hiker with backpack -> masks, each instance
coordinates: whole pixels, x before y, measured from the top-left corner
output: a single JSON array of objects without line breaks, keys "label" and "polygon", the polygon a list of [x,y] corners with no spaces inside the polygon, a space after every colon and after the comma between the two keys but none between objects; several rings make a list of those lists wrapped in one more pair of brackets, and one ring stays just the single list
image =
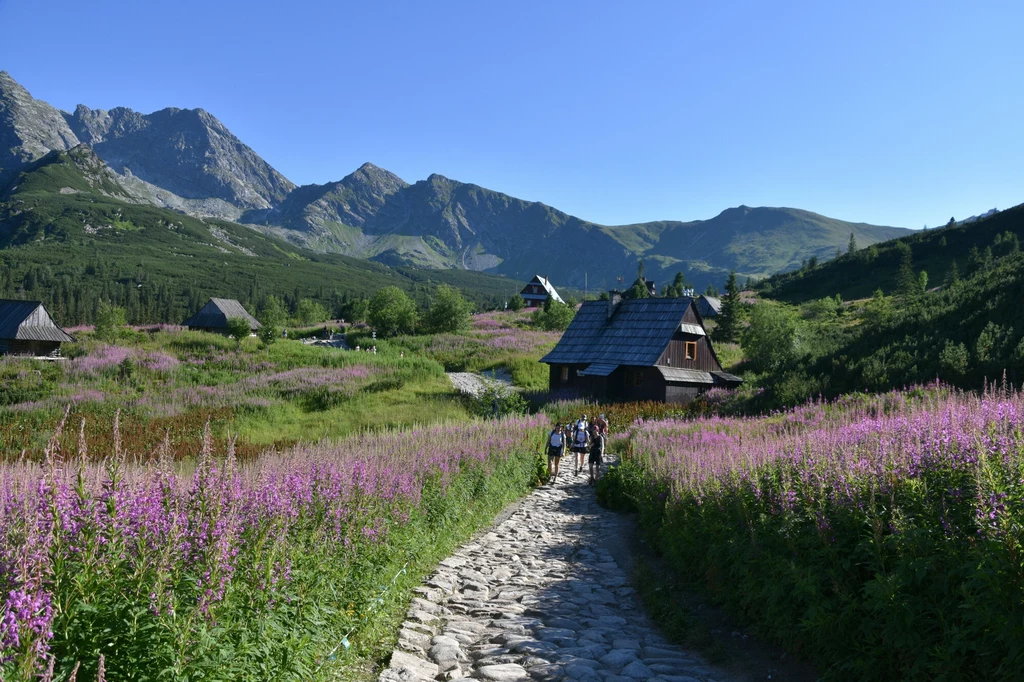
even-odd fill
[{"label": "hiker with backpack", "polygon": [[589,485],[595,485],[600,476],[600,469],[603,463],[603,457],[605,446],[605,437],[602,433],[600,427],[595,423],[591,428],[591,443],[588,460],[589,466]]},{"label": "hiker with backpack", "polygon": [[572,450],[576,455],[576,464],[575,475],[579,475],[583,471],[585,463],[584,460],[589,450],[590,438],[585,414],[583,417],[576,423],[572,443]]},{"label": "hiker with backpack", "polygon": [[555,424],[548,437],[548,469],[549,483],[553,485],[557,479],[561,457],[564,455],[566,447],[566,438],[560,425]]}]

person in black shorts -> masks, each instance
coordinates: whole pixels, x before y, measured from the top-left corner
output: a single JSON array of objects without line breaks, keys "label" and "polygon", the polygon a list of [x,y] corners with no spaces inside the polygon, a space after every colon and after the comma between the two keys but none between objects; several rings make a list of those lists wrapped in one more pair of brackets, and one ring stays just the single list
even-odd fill
[{"label": "person in black shorts", "polygon": [[575,475],[578,476],[583,470],[585,457],[589,450],[590,442],[590,434],[588,430],[585,416],[575,424],[572,443],[572,450],[576,455],[576,462]]},{"label": "person in black shorts", "polygon": [[600,475],[600,469],[603,462],[603,457],[605,445],[605,437],[598,426],[594,425],[591,431],[591,443],[588,460],[589,466],[589,484],[594,486]]},{"label": "person in black shorts", "polygon": [[555,484],[558,474],[561,457],[564,455],[566,447],[566,439],[563,430],[560,425],[556,424],[549,434],[548,441],[548,468],[549,484]]}]

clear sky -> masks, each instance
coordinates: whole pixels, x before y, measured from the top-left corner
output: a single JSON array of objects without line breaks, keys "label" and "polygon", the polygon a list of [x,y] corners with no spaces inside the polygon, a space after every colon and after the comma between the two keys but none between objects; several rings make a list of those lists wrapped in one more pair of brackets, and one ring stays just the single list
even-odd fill
[{"label": "clear sky", "polygon": [[605,225],[652,220],[708,218],[733,205],[801,207],[841,219],[917,228],[1024,202],[1024,2],[833,1],[599,2],[539,1],[280,1],[0,0],[0,65],[38,98],[69,111],[80,102],[95,108],[127,106],[145,113],[169,106],[206,108],[290,180],[300,184],[338,180],[368,160],[414,182],[434,172],[549,205]]}]

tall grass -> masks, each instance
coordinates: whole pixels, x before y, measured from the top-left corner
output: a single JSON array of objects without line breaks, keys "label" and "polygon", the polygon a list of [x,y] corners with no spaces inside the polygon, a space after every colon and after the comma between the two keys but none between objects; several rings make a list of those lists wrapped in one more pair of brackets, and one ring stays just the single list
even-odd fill
[{"label": "tall grass", "polygon": [[819,403],[761,418],[708,418],[646,422],[632,427],[627,465],[604,485],[607,499],[631,501],[640,511],[643,524],[677,568],[776,640],[816,660],[832,679],[1014,679],[1024,665],[1024,578],[1020,568],[1024,550],[1024,396],[1017,393],[962,394],[936,387],[870,397],[852,396],[833,403]]},{"label": "tall grass", "polygon": [[[383,654],[391,636],[388,614],[407,600],[412,581],[458,541],[533,482],[544,429],[536,417],[497,422],[445,425],[357,436],[342,441],[299,446],[240,463],[230,442],[222,457],[216,457],[208,431],[197,459],[174,465],[167,453],[154,464],[137,464],[118,437],[99,462],[61,447],[59,433],[49,442],[45,463],[19,462],[0,466],[0,669],[2,680],[34,680],[52,664],[56,679],[65,680],[78,666],[78,679],[95,679],[102,654],[109,679],[309,680]],[[380,593],[391,580],[397,588]]]}]

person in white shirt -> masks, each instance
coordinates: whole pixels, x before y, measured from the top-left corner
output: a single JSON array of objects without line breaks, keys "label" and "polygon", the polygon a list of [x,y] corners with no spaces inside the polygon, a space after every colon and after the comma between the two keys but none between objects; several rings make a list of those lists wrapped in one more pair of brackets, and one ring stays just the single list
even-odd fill
[{"label": "person in white shirt", "polygon": [[553,485],[557,479],[561,457],[564,455],[566,447],[566,439],[560,424],[555,424],[548,437],[548,482]]}]

